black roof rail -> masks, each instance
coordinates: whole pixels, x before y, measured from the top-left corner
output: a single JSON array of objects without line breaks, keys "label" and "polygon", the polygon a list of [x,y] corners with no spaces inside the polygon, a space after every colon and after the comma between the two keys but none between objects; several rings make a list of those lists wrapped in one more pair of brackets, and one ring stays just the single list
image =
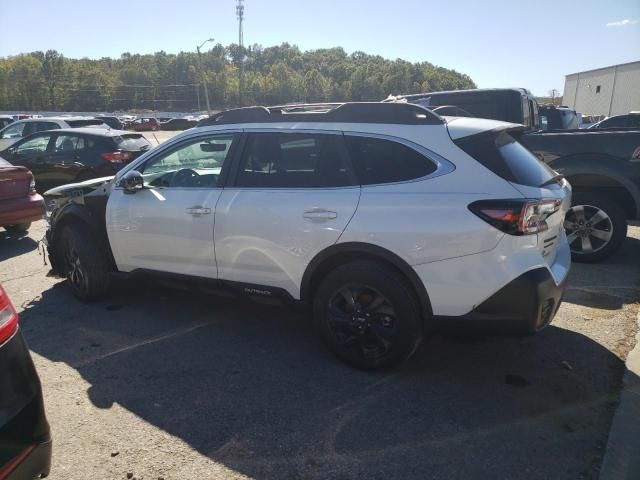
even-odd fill
[{"label": "black roof rail", "polygon": [[258,106],[233,109],[218,113],[200,121],[197,126],[207,126],[244,123],[299,122],[371,123],[390,124],[429,125],[443,124],[444,120],[440,116],[421,106],[407,103],[358,102],[344,103],[294,104],[269,107]]}]

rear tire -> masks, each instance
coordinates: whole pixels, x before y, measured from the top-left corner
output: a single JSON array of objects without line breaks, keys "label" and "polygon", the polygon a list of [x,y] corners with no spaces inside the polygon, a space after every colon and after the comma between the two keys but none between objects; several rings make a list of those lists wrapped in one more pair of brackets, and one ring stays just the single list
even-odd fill
[{"label": "rear tire", "polygon": [[627,236],[627,221],[625,212],[620,205],[608,197],[599,193],[583,192],[576,192],[573,197],[572,206],[565,218],[565,227],[570,245],[573,261],[585,263],[595,263],[608,257],[618,250]]},{"label": "rear tire", "polygon": [[110,268],[105,250],[93,233],[86,227],[81,224],[74,224],[65,227],[61,233],[59,248],[60,248],[63,265],[63,270],[73,294],[82,301],[93,301],[108,292],[110,281]]},{"label": "rear tire", "polygon": [[328,274],[321,283],[314,297],[313,306],[313,321],[317,332],[331,351],[344,362],[354,367],[365,370],[379,370],[395,366],[409,358],[415,352],[423,337],[423,331],[419,305],[415,295],[408,283],[400,274],[383,264],[372,261],[357,261],[340,266]]},{"label": "rear tire", "polygon": [[29,229],[32,223],[33,222],[27,222],[23,223],[5,226],[6,231],[12,234],[17,234],[26,233]]}]

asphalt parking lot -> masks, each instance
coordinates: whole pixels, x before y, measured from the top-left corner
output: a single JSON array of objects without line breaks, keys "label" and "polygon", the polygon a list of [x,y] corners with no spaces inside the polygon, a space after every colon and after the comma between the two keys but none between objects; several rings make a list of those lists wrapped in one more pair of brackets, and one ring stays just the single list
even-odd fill
[{"label": "asphalt parking lot", "polygon": [[379,374],[358,372],[337,362],[313,337],[304,312],[242,300],[169,289],[155,284],[120,281],[110,297],[92,305],[76,302],[61,280],[49,277],[37,247],[46,225],[39,221],[25,238],[14,238],[0,231],[0,279],[20,313],[22,327],[41,378],[54,439],[52,479],[150,479],[256,478],[261,479],[441,478],[578,479],[597,477],[621,386],[625,357],[634,344],[640,295],[640,226],[632,227],[623,250],[608,261],[594,265],[574,264],[566,298],[552,326],[537,336],[523,340],[491,337],[431,337],[412,360],[396,370]]}]

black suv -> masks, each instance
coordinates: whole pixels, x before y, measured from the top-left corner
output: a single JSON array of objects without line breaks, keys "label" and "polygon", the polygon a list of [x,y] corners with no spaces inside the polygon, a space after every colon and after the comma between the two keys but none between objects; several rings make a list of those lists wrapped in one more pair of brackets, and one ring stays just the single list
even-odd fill
[{"label": "black suv", "polygon": [[142,134],[124,131],[89,128],[75,128],[73,129],[61,129],[39,132],[26,137],[0,152],[0,156],[15,165],[27,167],[34,175],[38,191],[42,192],[60,185],[112,175],[152,146]]}]

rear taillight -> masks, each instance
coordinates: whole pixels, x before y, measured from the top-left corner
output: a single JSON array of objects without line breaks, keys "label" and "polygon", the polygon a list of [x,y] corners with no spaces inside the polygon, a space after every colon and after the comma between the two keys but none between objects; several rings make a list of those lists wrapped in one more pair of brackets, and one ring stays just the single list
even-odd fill
[{"label": "rear taillight", "polygon": [[18,322],[18,316],[5,290],[0,285],[0,345],[3,343],[13,335],[17,328]]},{"label": "rear taillight", "polygon": [[29,186],[29,193],[32,194],[38,193],[36,191],[36,184],[35,180],[32,175]]},{"label": "rear taillight", "polygon": [[469,209],[475,214],[496,228],[510,235],[526,235],[539,233],[548,229],[546,219],[560,208],[561,200],[555,200],[508,199],[510,200],[483,200],[475,202],[469,205]]},{"label": "rear taillight", "polygon": [[102,153],[101,155],[104,160],[113,163],[124,163],[131,159],[132,155],[130,152],[114,151],[115,152]]}]

